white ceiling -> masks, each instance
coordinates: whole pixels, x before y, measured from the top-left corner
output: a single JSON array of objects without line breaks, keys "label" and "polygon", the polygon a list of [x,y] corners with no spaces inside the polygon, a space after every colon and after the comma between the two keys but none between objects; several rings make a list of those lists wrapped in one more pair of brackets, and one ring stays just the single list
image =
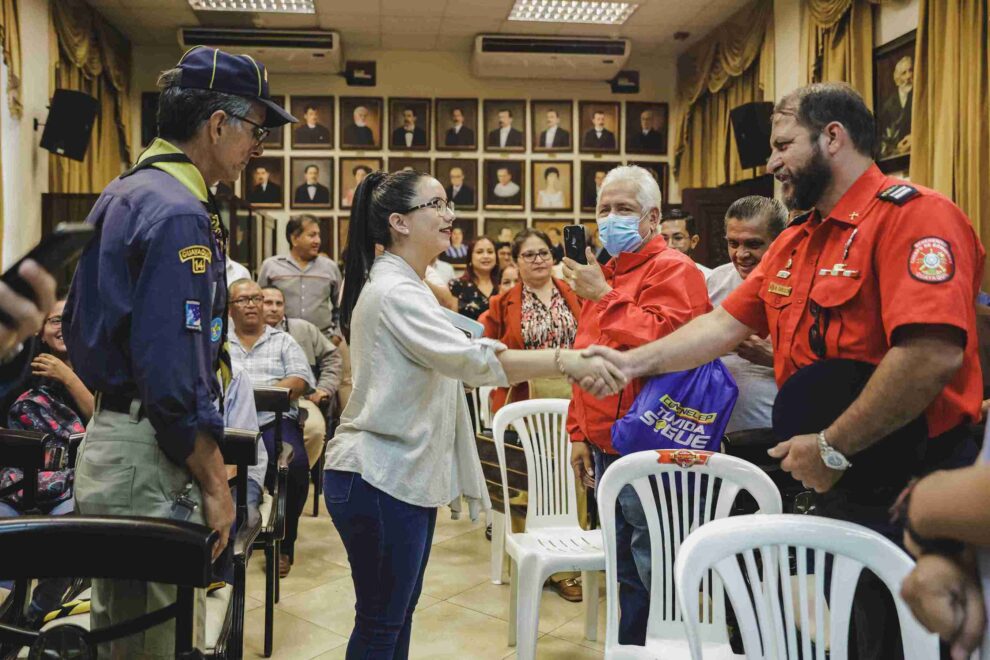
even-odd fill
[{"label": "white ceiling", "polygon": [[[638,0],[641,5],[626,23],[620,26],[596,26],[506,21],[514,0],[315,0],[317,14],[270,14],[219,12],[193,12],[185,0],[86,0],[136,45],[177,46],[176,31],[178,27],[203,25],[233,27],[332,29],[341,33],[343,46],[409,50],[444,50],[469,52],[475,34],[484,33],[625,37],[633,40],[633,53],[665,55],[678,54],[750,0]],[[691,34],[687,41],[675,41],[673,35],[680,30]]]}]

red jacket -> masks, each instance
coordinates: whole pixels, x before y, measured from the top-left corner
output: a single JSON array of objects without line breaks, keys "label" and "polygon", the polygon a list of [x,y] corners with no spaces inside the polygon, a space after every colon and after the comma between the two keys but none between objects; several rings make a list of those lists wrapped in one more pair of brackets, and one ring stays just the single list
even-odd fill
[{"label": "red jacket", "polygon": [[[602,268],[612,290],[598,301],[584,301],[578,323],[578,331],[574,347],[578,349],[597,344],[623,350],[634,348],[665,336],[692,319],[711,310],[704,276],[689,257],[669,247],[661,236],[657,236],[636,253],[622,252]],[[572,441],[589,441],[607,453],[616,453],[611,444],[611,426],[627,412],[642,387],[642,380],[634,380],[620,394],[598,399],[575,385],[568,416],[568,430]]]},{"label": "red jacket", "polygon": [[[485,336],[499,341],[506,345],[508,349],[524,349],[521,324],[522,300],[522,281],[503,294],[496,295],[490,299],[488,311],[480,319],[485,325]],[[576,320],[581,316],[581,301],[573,291],[564,281],[553,278],[553,282],[569,307]],[[508,393],[508,388],[497,388],[493,394],[492,401],[492,413],[497,412],[505,403]],[[523,383],[515,386],[514,400],[524,400],[528,398],[528,386]]]}]

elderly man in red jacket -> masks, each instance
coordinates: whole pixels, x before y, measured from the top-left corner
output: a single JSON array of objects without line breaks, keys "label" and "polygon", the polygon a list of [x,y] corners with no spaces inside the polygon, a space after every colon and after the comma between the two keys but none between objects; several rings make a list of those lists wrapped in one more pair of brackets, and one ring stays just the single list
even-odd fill
[{"label": "elderly man in red jacket", "polygon": [[[635,348],[667,335],[690,320],[711,310],[704,277],[689,257],[669,247],[659,232],[661,196],[657,182],[644,168],[623,165],[610,171],[604,180],[597,204],[599,235],[609,253],[615,256],[601,268],[589,249],[586,266],[565,258],[563,273],[583,302],[574,349],[584,348],[596,344],[621,349]],[[644,645],[649,607],[650,561],[649,535],[643,511],[636,492],[627,487],[620,493],[616,510],[617,567],[620,586],[620,644]],[[610,464],[619,457],[611,443],[611,425],[626,413],[642,387],[642,381],[632,381],[621,394],[598,399],[575,385],[568,418],[568,429],[572,442],[572,465],[578,480],[593,488]]]}]

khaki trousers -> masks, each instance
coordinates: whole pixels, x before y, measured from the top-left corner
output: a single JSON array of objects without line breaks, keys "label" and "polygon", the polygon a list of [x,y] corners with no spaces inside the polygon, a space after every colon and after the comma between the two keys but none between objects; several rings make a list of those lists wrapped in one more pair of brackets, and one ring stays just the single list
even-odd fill
[{"label": "khaki trousers", "polygon": [[326,432],[326,421],[322,411],[318,406],[304,397],[299,397],[298,402],[300,410],[305,410],[307,414],[303,429],[303,439],[310,469],[315,465],[323,451]]},{"label": "khaki trousers", "polygon": [[[153,428],[148,420],[135,414],[130,415],[97,409],[87,428],[87,434],[76,463],[75,480],[75,498],[77,511],[84,515],[142,516],[170,518],[172,501],[193,480],[187,468],[172,463],[158,447]],[[175,602],[177,589],[172,585],[131,580],[93,579],[92,583],[91,614],[92,630],[100,629],[167,606]],[[98,658],[174,658],[174,619],[129,637],[100,644]],[[204,649],[205,607],[205,590],[195,590],[194,646]],[[198,484],[194,482],[189,496],[200,504],[188,521],[204,525],[202,497]],[[141,562],[144,558],[134,557],[133,562]]]}]

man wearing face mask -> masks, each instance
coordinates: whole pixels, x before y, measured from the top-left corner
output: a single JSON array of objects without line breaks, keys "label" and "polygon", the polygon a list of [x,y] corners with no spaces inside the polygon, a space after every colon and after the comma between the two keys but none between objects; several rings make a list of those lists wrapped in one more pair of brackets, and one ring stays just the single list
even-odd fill
[{"label": "man wearing face mask", "polygon": [[[574,346],[577,350],[597,343],[622,350],[643,345],[670,333],[692,319],[711,310],[704,277],[689,257],[669,247],[659,231],[661,196],[657,182],[646,169],[636,166],[621,166],[609,171],[604,179],[597,204],[599,236],[606,250],[615,256],[602,268],[589,247],[586,252],[586,266],[566,257],[563,261],[564,275],[583,302]],[[620,586],[620,644],[644,645],[649,607],[650,561],[649,535],[643,510],[635,493],[627,488],[620,493],[616,507],[617,563]],[[642,387],[643,381],[633,381],[618,395],[597,399],[575,385],[568,417],[568,429],[572,442],[572,465],[578,480],[593,488],[611,464],[620,457],[611,445],[611,425],[628,411]]]}]

